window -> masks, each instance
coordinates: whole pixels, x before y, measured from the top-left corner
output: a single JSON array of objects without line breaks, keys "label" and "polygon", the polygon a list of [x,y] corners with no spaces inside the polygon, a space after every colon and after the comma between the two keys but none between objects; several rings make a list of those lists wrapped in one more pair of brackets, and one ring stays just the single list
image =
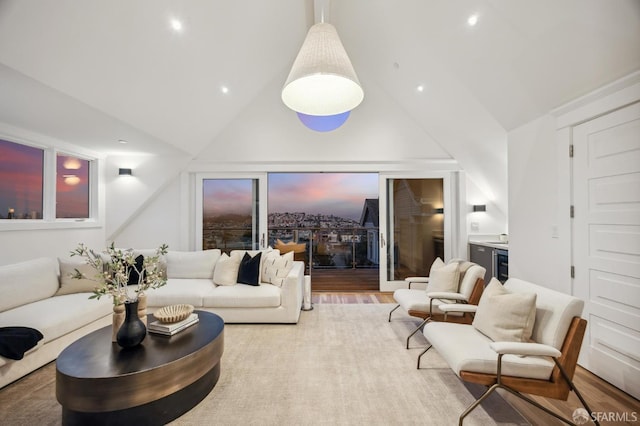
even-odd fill
[{"label": "window", "polygon": [[44,156],[45,150],[15,143],[0,139],[0,219],[43,219],[43,198]]},{"label": "window", "polygon": [[90,161],[82,159],[69,155],[57,154],[56,179],[56,218],[90,218],[89,202],[90,189],[89,174]]},{"label": "window", "polygon": [[258,249],[259,222],[258,220],[259,214],[258,208],[259,202],[258,180],[249,178],[243,179],[202,179],[202,249],[218,248],[227,253],[234,249]]},{"label": "window", "polygon": [[[69,153],[59,152],[53,147],[37,147],[0,137],[0,230],[30,229],[56,227],[76,227],[87,219],[96,219],[98,210],[92,201],[97,198],[92,195],[98,191],[97,180],[97,161]],[[84,226],[95,226],[95,220],[88,220]]]}]

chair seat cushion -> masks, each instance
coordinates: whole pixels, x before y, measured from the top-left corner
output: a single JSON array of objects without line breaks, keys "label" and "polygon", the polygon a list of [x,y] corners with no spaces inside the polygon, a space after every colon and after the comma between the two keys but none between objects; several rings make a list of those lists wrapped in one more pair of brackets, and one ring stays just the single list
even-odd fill
[{"label": "chair seat cushion", "polygon": [[[396,289],[393,295],[394,299],[404,310],[409,311],[430,312],[430,299],[426,294],[425,290],[421,289]],[[438,314],[443,314],[443,312],[438,308],[439,304],[444,302],[436,301],[433,305],[433,313]],[[463,314],[457,312],[452,312],[447,315],[459,316]],[[451,303],[455,303],[455,301],[451,301]]]},{"label": "chair seat cushion", "polygon": [[[470,325],[440,322],[431,322],[426,325],[423,332],[426,338],[446,361],[454,372],[459,376],[461,371],[470,371],[480,373],[497,374],[497,353],[489,347],[491,340]],[[546,357],[530,356],[504,355],[502,359],[502,375],[548,380],[554,367],[554,363],[552,359]]]}]

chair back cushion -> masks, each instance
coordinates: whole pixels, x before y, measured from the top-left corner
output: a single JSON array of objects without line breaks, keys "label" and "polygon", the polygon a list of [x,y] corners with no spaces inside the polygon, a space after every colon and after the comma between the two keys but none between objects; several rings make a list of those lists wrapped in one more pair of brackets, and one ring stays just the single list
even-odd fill
[{"label": "chair back cushion", "polygon": [[[485,268],[481,266],[471,262],[461,262],[459,268],[461,273],[459,289],[459,293],[463,294],[468,301],[472,293],[477,280],[480,278],[484,279],[484,277],[486,270]],[[466,268],[464,274],[461,272]]]},{"label": "chair back cushion", "polygon": [[528,292],[512,292],[505,288],[496,278],[492,278],[482,295],[472,324],[476,329],[495,341],[518,342],[527,342],[531,337],[535,319],[536,309],[536,293],[532,291]]},{"label": "chair back cushion", "polygon": [[444,265],[436,269],[435,265],[431,268],[429,282],[426,289],[427,293],[432,292],[458,292],[460,270],[458,268],[458,264],[455,263]]},{"label": "chair back cushion", "polygon": [[538,343],[546,344],[554,347],[560,350],[565,339],[566,334],[573,318],[581,316],[584,305],[583,301],[573,296],[544,287],[516,278],[510,278],[504,284],[505,288],[512,292],[524,292],[528,293],[532,292],[536,293],[536,316],[532,332],[531,339]]}]

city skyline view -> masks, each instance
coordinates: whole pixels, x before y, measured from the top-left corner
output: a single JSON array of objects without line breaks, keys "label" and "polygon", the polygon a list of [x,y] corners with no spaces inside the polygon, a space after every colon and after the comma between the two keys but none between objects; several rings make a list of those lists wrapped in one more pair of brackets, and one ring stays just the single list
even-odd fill
[{"label": "city skyline view", "polygon": [[[358,221],[366,198],[378,198],[378,173],[268,173],[268,214],[277,213],[298,213],[332,215]],[[205,216],[216,216],[233,214],[240,215],[252,215],[253,179],[206,179],[203,184],[203,212]]]}]

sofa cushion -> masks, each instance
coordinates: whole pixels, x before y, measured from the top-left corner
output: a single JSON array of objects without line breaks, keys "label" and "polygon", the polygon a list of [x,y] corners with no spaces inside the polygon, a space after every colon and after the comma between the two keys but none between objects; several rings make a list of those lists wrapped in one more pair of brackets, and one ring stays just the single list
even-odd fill
[{"label": "sofa cushion", "polygon": [[218,260],[215,267],[213,277],[213,282],[217,285],[233,285],[237,284],[238,273],[240,264],[240,260],[237,256],[231,257],[225,253],[223,253]]},{"label": "sofa cushion", "polygon": [[211,292],[216,287],[213,283],[211,279],[185,279],[174,278],[168,279],[165,286],[145,292],[147,296],[147,305],[153,307],[162,307],[175,304],[188,304],[192,305],[196,308],[203,306],[203,297]]},{"label": "sofa cushion", "polygon": [[280,256],[270,256],[263,261],[263,267],[262,276],[263,282],[275,285],[282,287],[284,281],[293,267],[294,257],[294,251],[290,251]]},{"label": "sofa cushion", "polygon": [[58,291],[59,285],[57,270],[58,266],[55,260],[47,258],[40,258],[0,267],[0,312],[1,312],[33,302],[51,297]]},{"label": "sofa cushion", "polygon": [[531,337],[536,313],[536,294],[531,292],[511,292],[502,285],[496,278],[492,278],[482,294],[472,325],[478,330],[495,341],[527,342]]},{"label": "sofa cushion", "polygon": [[[60,273],[60,287],[56,294],[57,295],[61,295],[77,293],[92,293],[99,283],[95,281],[95,277],[98,273],[94,268],[85,262],[80,260],[66,259],[59,258],[58,260]],[[76,269],[88,278],[78,279],[72,278]]]},{"label": "sofa cushion", "polygon": [[211,308],[250,308],[277,307],[281,305],[281,289],[271,284],[260,284],[257,286],[250,286],[241,284],[237,284],[233,286],[218,286],[211,292],[204,297],[203,301],[204,307]]},{"label": "sofa cushion", "polygon": [[[449,365],[454,372],[459,376],[461,371],[470,371],[491,374],[497,374],[497,353],[489,347],[490,339],[478,331],[471,325],[467,325],[442,322],[431,322],[424,327],[424,335]],[[554,367],[554,362],[550,358],[533,356],[504,355],[502,359],[502,375],[548,380]]]},{"label": "sofa cushion", "polygon": [[220,249],[213,249],[211,250],[182,252],[180,251],[169,251],[166,256],[167,260],[167,278],[185,278],[212,279],[215,265],[221,254]]},{"label": "sofa cushion", "polygon": [[22,326],[29,327],[39,330],[44,336],[42,343],[46,343],[66,334],[76,330],[113,312],[113,306],[110,298],[104,297],[98,300],[88,299],[88,293],[79,293],[52,297],[28,304],[0,313],[0,326]]},{"label": "sofa cushion", "polygon": [[263,262],[271,256],[279,256],[281,251],[268,247],[267,249],[261,250],[233,250],[230,252],[230,256],[237,259],[239,263],[247,252],[252,258],[259,253],[262,253],[261,257],[260,266],[260,271],[258,279],[259,282],[263,282],[262,273]]},{"label": "sofa cushion", "polygon": [[259,284],[259,280],[261,263],[262,254],[261,252],[252,257],[252,256],[247,253],[245,253],[239,265],[239,267],[237,279],[237,283],[242,284],[246,284],[256,286]]}]

